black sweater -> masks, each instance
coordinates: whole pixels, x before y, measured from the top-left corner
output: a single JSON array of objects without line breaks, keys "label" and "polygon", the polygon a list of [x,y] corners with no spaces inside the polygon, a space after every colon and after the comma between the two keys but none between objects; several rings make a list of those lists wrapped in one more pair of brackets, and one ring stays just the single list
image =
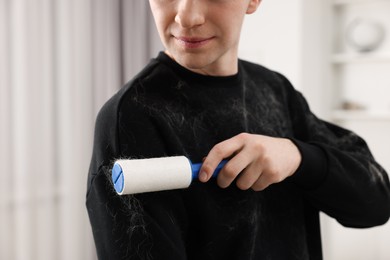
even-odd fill
[{"label": "black sweater", "polygon": [[[282,75],[261,66],[238,60],[239,71],[236,75],[224,77],[206,76],[194,73],[180,66],[163,53],[159,53],[141,72],[106,103],[97,117],[93,155],[88,180],[87,207],[97,249],[99,259],[177,259],[216,260],[235,259],[239,260],[260,259],[322,259],[319,211],[323,211],[345,226],[352,227],[369,227],[385,223],[389,219],[390,203],[390,187],[387,174],[374,160],[365,142],[354,133],[319,119],[311,113],[305,100]],[[206,183],[194,182],[188,189],[120,196],[115,193],[110,180],[110,170],[114,160],[120,158],[148,158],[179,155],[185,155],[194,162],[200,162],[214,145],[242,132],[289,138],[297,145],[302,155],[302,163],[295,174],[281,183],[272,185],[262,192],[242,191],[233,184],[227,189],[218,188],[214,179]]]}]

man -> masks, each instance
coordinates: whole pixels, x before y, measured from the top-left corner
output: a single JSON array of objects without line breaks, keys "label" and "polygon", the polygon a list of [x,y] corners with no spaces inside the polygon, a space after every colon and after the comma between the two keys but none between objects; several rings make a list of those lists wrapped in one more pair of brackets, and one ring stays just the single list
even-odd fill
[{"label": "man", "polygon": [[[390,214],[390,186],[387,174],[375,161],[364,141],[353,133],[317,118],[310,111],[305,100],[291,85],[285,77],[264,67],[239,60],[237,56],[240,32],[245,15],[256,11],[262,0],[149,0],[151,8],[165,50],[154,59],[130,82],[105,104],[97,117],[94,148],[88,182],[87,206],[96,244],[99,259],[322,259],[319,217],[320,210],[337,219],[343,225],[353,227],[368,227],[386,223]],[[193,161],[204,161],[198,182],[193,183],[189,189],[147,193],[120,197],[115,193],[109,180],[109,169],[116,158],[152,158],[184,154]],[[223,159],[229,160],[216,179],[211,178],[212,172]]]}]

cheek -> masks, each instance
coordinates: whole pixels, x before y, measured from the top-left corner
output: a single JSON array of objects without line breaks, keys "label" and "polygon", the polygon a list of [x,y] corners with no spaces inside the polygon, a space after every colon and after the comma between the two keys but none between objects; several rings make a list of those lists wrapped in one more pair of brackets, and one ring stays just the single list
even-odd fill
[{"label": "cheek", "polygon": [[219,28],[223,33],[225,35],[224,38],[229,41],[233,41],[239,37],[240,36],[241,26],[241,22],[238,20],[235,19],[231,20],[221,21],[220,24]]},{"label": "cheek", "polygon": [[165,35],[169,30],[169,27],[174,23],[174,19],[175,17],[172,13],[168,11],[161,10],[159,11],[155,11],[153,14],[156,24],[156,26],[161,36]]},{"label": "cheek", "polygon": [[165,36],[166,32],[166,30],[167,26],[163,16],[156,12],[154,13],[153,13],[155,24],[156,27],[161,39],[163,40]]},{"label": "cheek", "polygon": [[[240,29],[242,25],[244,19],[245,13],[243,10],[240,10],[241,6],[230,6],[229,8],[213,10],[209,16],[209,19],[222,30],[225,32],[231,32],[232,34],[236,34]],[[220,15],[222,13],[225,15]]]}]

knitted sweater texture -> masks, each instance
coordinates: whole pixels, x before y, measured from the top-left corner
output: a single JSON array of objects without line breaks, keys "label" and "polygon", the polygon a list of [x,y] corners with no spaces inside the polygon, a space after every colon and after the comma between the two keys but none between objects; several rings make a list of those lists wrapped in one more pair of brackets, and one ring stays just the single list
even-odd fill
[{"label": "knitted sweater texture", "polygon": [[[99,259],[227,260],[247,260],[254,259],[289,260],[322,259],[319,211],[324,212],[334,218],[344,226],[362,228],[383,224],[388,220],[390,208],[390,186],[387,174],[375,161],[363,139],[352,132],[317,118],[310,110],[303,96],[293,88],[285,77],[262,66],[238,60],[239,72],[234,76],[216,77],[197,74],[182,67],[165,54],[161,53],[104,105],[97,118],[93,153],[88,178],[87,207]],[[154,192],[134,195],[120,196],[115,193],[110,180],[110,169],[115,159],[124,158],[147,158],[184,155],[194,162],[200,162],[214,145],[243,132],[291,139],[297,145],[302,156],[302,162],[295,174],[280,183],[272,185],[262,192],[238,189],[234,183],[226,189],[219,188],[213,178],[207,183],[193,182],[188,189]]]}]

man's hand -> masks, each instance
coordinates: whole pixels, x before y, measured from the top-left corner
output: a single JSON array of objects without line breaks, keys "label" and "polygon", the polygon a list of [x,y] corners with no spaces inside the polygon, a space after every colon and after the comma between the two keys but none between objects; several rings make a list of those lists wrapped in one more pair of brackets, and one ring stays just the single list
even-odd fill
[{"label": "man's hand", "polygon": [[283,138],[277,138],[259,135],[243,133],[215,145],[210,151],[204,161],[200,171],[199,180],[203,182],[207,182],[217,166],[223,159],[230,158],[229,161],[220,172],[217,179],[218,185],[222,188],[228,187],[237,178],[237,187],[243,190],[251,188],[256,191],[260,191],[266,189],[270,184],[278,183],[295,173],[301,162],[301,155],[298,149],[291,140]]}]

